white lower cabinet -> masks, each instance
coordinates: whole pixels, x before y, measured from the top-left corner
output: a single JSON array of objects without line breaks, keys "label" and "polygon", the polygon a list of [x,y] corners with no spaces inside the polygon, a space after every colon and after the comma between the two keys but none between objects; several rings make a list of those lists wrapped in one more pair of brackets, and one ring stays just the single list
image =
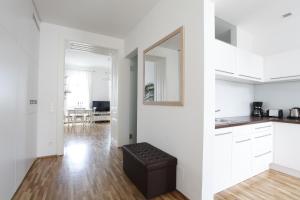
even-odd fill
[{"label": "white lower cabinet", "polygon": [[[278,167],[282,168],[283,166],[283,172],[288,173],[295,172],[293,171],[299,172],[300,170],[300,161],[299,157],[300,153],[300,125],[298,124],[278,123],[274,123],[274,164]],[[294,173],[298,176],[299,173]]]},{"label": "white lower cabinet", "polygon": [[214,143],[215,146],[214,151],[214,184],[215,192],[221,191],[227,188],[231,183],[231,151],[232,141],[233,129],[231,128],[223,128],[225,129],[220,129],[216,130],[215,134]]},{"label": "white lower cabinet", "polygon": [[253,165],[252,170],[253,175],[256,175],[263,172],[268,169],[269,169],[270,165],[271,162],[272,164],[273,156],[273,152],[271,151],[269,151],[265,153],[254,157],[253,161]]},{"label": "white lower cabinet", "polygon": [[259,123],[261,124],[248,125],[233,127],[232,128],[216,129],[214,140],[214,183],[215,193],[219,192],[231,186],[241,182],[268,169],[270,164],[273,160],[273,132],[272,123]]},{"label": "white lower cabinet", "polygon": [[240,182],[251,177],[252,169],[252,146],[251,127],[249,126],[241,126],[236,128],[235,127],[234,137],[233,135],[232,154],[232,183],[235,184]]},{"label": "white lower cabinet", "polygon": [[252,171],[252,175],[255,175],[260,173],[268,169],[270,164],[273,160],[273,127],[272,123],[264,123],[262,124],[258,124],[253,126],[254,130],[253,133],[253,156]]}]

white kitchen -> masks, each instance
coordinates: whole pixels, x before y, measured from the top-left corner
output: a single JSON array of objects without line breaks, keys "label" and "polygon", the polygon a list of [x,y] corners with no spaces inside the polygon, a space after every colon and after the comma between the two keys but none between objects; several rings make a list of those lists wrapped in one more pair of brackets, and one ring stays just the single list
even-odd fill
[{"label": "white kitchen", "polygon": [[300,199],[299,187],[300,183],[300,107],[300,42],[299,38],[300,32],[300,3],[292,0],[262,1],[215,0],[215,42],[214,46],[215,92],[215,104],[216,114],[214,140],[213,170],[215,199]]}]

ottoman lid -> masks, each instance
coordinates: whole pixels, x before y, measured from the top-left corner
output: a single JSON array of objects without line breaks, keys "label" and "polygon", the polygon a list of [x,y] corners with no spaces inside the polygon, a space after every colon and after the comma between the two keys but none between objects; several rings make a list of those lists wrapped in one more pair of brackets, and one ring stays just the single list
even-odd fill
[{"label": "ottoman lid", "polygon": [[171,165],[176,165],[178,160],[174,157],[155,147],[147,143],[139,143],[137,144],[125,145],[122,147],[123,151],[127,151],[129,153],[134,157],[148,169],[156,169]]}]

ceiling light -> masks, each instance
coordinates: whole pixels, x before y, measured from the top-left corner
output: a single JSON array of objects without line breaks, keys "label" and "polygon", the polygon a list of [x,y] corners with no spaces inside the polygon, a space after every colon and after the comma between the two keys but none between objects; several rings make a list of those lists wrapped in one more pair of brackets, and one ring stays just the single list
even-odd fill
[{"label": "ceiling light", "polygon": [[289,12],[284,14],[283,13],[282,17],[285,18],[289,17],[293,15],[291,12]]}]

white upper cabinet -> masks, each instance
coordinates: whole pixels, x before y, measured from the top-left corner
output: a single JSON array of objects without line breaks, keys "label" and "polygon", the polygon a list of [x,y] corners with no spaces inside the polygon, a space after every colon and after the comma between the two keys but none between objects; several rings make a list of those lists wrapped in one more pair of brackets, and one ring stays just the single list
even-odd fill
[{"label": "white upper cabinet", "polygon": [[282,53],[266,57],[265,60],[265,77],[266,81],[282,81],[287,80],[300,79],[300,48],[299,50],[295,50]]},{"label": "white upper cabinet", "polygon": [[260,56],[248,51],[241,49],[237,49],[237,76],[241,78],[246,79],[257,81],[263,81],[263,75],[264,61],[263,57]]},{"label": "white upper cabinet", "polygon": [[214,66],[217,73],[219,73],[229,75],[234,75],[236,72],[236,47],[226,43],[219,40],[215,40],[215,53]]},{"label": "white upper cabinet", "polygon": [[252,82],[263,82],[264,61],[263,57],[260,56],[242,49],[240,49],[234,46],[218,40],[215,40],[215,54],[214,65],[216,73],[218,77],[234,79],[239,80],[244,80]]}]

